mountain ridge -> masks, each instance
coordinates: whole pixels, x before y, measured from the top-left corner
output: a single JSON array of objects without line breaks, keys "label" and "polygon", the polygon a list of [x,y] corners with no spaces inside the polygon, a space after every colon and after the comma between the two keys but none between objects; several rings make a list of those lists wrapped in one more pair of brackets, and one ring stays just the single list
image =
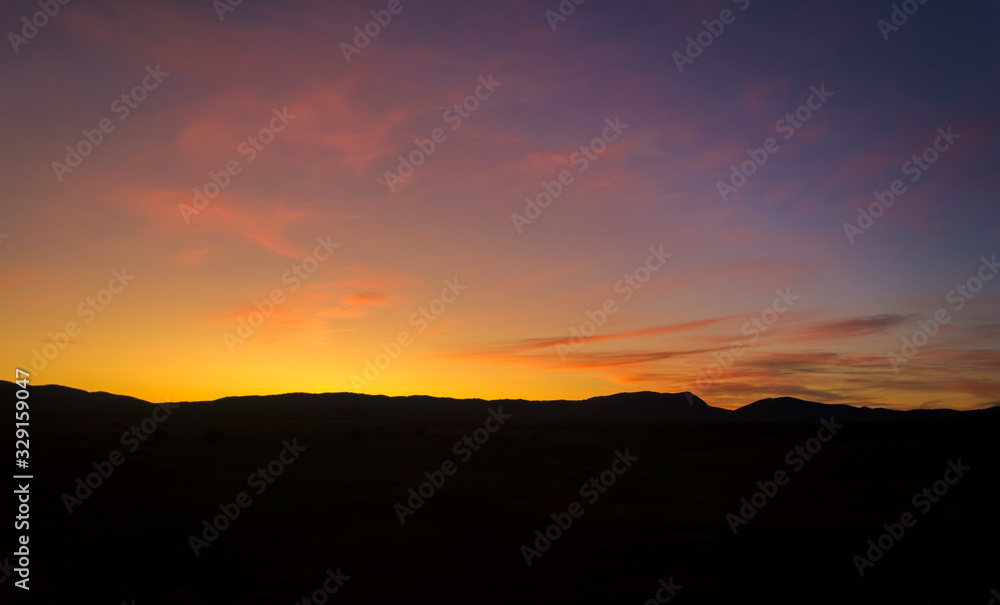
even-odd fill
[{"label": "mountain ridge", "polygon": [[[597,396],[579,400],[549,400],[454,398],[422,395],[400,396],[373,395],[347,392],[331,393],[291,393],[272,395],[229,396],[213,400],[170,402],[185,406],[209,407],[214,411],[226,411],[236,408],[245,412],[270,413],[288,411],[303,413],[318,420],[358,422],[429,421],[463,421],[477,419],[490,407],[505,406],[506,411],[527,421],[539,423],[614,423],[673,422],[786,423],[816,423],[831,417],[843,422],[877,423],[918,422],[969,422],[1000,419],[1000,405],[970,410],[938,409],[895,410],[887,408],[813,402],[792,397],[764,398],[732,410],[712,406],[691,392],[671,393],[639,391]],[[97,413],[125,407],[133,409],[141,405],[158,405],[138,398],[99,391],[92,392],[59,385],[30,386],[35,402],[41,397],[56,403],[51,410],[66,413]],[[0,381],[0,389],[13,395],[19,387],[10,381]]]}]

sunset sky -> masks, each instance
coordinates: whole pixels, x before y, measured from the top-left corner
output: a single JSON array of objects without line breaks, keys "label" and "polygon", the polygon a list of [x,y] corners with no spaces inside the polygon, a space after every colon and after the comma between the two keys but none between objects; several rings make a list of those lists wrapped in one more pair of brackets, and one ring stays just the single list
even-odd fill
[{"label": "sunset sky", "polygon": [[[225,13],[213,1],[69,2],[41,27],[25,26],[39,4],[17,0],[0,9],[6,46],[0,53],[2,127],[0,250],[5,381],[26,368],[36,384],[54,383],[163,401],[299,391],[571,400],[624,391],[692,391],[714,406],[735,407],[770,395],[887,407],[979,407],[1000,401],[1000,205],[1000,117],[999,4],[928,1],[891,31],[891,2],[585,2],[558,20],[558,0],[473,3],[450,1],[245,2]],[[883,214],[875,196],[898,180],[896,200]],[[390,19],[368,42],[357,31],[375,18]],[[752,174],[733,187],[732,166],[749,161]],[[708,47],[695,40],[708,27],[723,27]],[[878,217],[849,229],[874,202]],[[401,156],[421,165],[400,170]]]}]

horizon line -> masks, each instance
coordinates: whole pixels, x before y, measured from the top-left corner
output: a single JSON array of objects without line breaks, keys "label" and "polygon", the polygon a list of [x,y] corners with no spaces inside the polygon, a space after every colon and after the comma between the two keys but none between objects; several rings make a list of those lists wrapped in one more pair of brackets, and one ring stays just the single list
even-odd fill
[{"label": "horizon line", "polygon": [[[729,408],[712,405],[702,397],[690,391],[668,392],[646,390],[636,391],[622,391],[601,395],[595,395],[582,399],[547,399],[505,398],[490,399],[482,397],[455,397],[424,394],[394,395],[348,391],[325,391],[321,392],[291,391],[277,393],[261,394],[227,395],[213,399],[197,400],[167,400],[156,402],[130,395],[101,390],[93,391],[57,383],[31,384],[28,388],[45,387],[59,387],[91,394],[104,394],[120,397],[126,397],[153,405],[160,405],[164,403],[213,403],[225,399],[259,397],[278,397],[292,395],[309,395],[313,396],[332,395],[352,395],[395,399],[421,397],[444,400],[498,402],[516,401],[542,403],[562,402],[573,403],[585,402],[595,399],[620,395],[638,395],[648,393],[659,395],[676,396],[690,395],[687,400],[692,403],[691,396],[710,407],[721,410],[734,411],[764,401],[776,399],[791,399],[801,402],[829,406],[845,406],[857,409],[885,410],[902,412],[917,411],[946,411],[963,412],[989,409],[1000,406],[1000,400],[991,402],[967,409],[960,409],[945,407],[919,407],[903,409],[870,404],[844,403],[831,403],[809,400],[787,395],[760,398],[737,407]],[[20,387],[14,381],[0,379],[0,383]]]}]

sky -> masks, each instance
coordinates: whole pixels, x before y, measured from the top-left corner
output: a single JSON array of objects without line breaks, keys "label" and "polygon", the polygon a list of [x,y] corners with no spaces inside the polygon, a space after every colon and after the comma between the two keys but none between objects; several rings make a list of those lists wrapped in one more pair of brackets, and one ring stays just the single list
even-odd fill
[{"label": "sky", "polygon": [[71,2],[46,16],[35,2],[15,0],[0,8],[6,47],[1,50],[0,275],[4,329],[0,366],[28,371],[32,381],[167,401],[303,391],[488,398],[575,399],[627,391],[693,392],[711,404],[731,408],[772,396],[898,408],[977,408],[1000,402],[1000,247],[998,99],[1000,67],[997,2],[862,2],[642,2],[272,1]]}]

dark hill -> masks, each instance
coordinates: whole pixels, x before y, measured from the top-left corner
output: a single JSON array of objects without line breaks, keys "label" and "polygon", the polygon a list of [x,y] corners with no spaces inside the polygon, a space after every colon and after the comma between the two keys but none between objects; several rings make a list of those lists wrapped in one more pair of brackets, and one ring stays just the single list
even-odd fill
[{"label": "dark hill", "polygon": [[[931,422],[962,422],[1000,419],[1000,406],[968,411],[940,409],[898,410],[812,402],[790,397],[762,399],[732,411],[711,406],[692,393],[662,393],[643,391],[600,396],[578,401],[556,400],[532,401],[522,399],[510,400],[459,399],[424,396],[395,397],[349,393],[293,393],[278,395],[228,397],[209,402],[177,402],[187,406],[206,407],[201,412],[220,412],[237,411],[254,415],[258,420],[283,417],[290,413],[308,421],[363,422],[463,422],[481,419],[488,408],[499,406],[521,422],[553,424],[571,423],[722,422],[758,423],[816,423],[832,416],[841,422],[864,423]],[[90,392],[57,385],[30,386],[33,409],[41,413],[49,412],[69,416],[80,414],[97,415],[136,411],[151,403],[136,398],[101,392]],[[0,381],[0,393],[9,400],[19,387],[12,382]]]}]

